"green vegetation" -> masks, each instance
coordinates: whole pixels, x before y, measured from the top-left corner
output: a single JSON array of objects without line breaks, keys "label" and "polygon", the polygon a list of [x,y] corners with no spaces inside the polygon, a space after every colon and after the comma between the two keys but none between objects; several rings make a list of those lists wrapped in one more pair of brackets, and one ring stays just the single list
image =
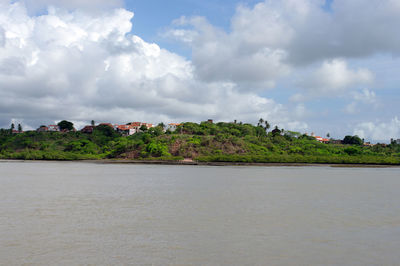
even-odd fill
[{"label": "green vegetation", "polygon": [[69,131],[73,130],[73,123],[65,120],[62,121],[57,124],[60,128],[60,130],[69,130]]},{"label": "green vegetation", "polygon": [[[96,126],[92,134],[87,134],[80,132],[42,132],[30,131],[18,134],[13,134],[7,129],[0,130],[0,159],[54,160],[111,159],[159,160],[169,160],[173,161],[191,158],[200,162],[230,162],[253,163],[321,163],[344,164],[377,164],[400,165],[400,145],[394,143],[386,145],[363,146],[362,140],[356,136],[346,136],[343,142],[349,144],[324,144],[319,142],[312,137],[296,132],[288,131],[275,127],[269,133],[270,125],[266,121],[260,120],[258,126],[239,123],[216,123],[204,122],[199,124],[189,122],[177,127],[174,132],[168,131],[164,133],[164,125],[160,124],[156,127],[148,129],[144,127],[141,132],[127,137],[121,135],[112,128],[106,125]],[[70,124],[64,123],[61,127],[70,128]]]}]

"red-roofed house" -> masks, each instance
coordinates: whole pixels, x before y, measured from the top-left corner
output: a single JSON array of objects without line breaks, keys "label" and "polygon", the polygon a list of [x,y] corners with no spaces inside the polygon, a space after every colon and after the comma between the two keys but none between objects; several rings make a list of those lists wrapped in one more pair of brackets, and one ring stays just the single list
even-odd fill
[{"label": "red-roofed house", "polygon": [[313,136],[316,140],[322,143],[328,143],[331,141],[329,139],[323,138],[319,136]]},{"label": "red-roofed house", "polygon": [[43,125],[44,126],[40,126],[37,130],[37,132],[47,132],[48,131],[48,127]]},{"label": "red-roofed house", "polygon": [[167,130],[174,131],[175,131],[177,127],[181,125],[180,123],[170,123],[169,125],[168,123]]},{"label": "red-roofed house", "polygon": [[89,134],[93,133],[94,129],[94,126],[89,125],[87,126],[86,126],[82,129],[81,130],[82,133],[86,133]]},{"label": "red-roofed house", "polygon": [[154,127],[154,125],[152,124],[140,122],[133,122],[126,124],[130,126],[135,130],[135,134],[136,133],[140,131],[140,127],[142,126],[146,126],[147,129]]},{"label": "red-roofed house", "polygon": [[129,125],[133,127],[139,127],[144,123],[138,122],[133,122],[126,124]]},{"label": "red-roofed house", "polygon": [[130,125],[115,125],[115,127],[116,131],[124,135],[129,136],[135,134],[137,132],[135,128]]}]

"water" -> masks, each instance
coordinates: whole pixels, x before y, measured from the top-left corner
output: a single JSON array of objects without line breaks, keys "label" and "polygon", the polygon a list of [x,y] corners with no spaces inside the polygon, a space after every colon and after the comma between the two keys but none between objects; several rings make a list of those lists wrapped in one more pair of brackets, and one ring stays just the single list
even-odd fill
[{"label": "water", "polygon": [[0,264],[5,265],[243,265],[398,265],[400,260],[400,168],[379,169],[312,167],[226,167],[166,166],[138,165],[110,165],[85,163],[19,162],[0,162]]}]

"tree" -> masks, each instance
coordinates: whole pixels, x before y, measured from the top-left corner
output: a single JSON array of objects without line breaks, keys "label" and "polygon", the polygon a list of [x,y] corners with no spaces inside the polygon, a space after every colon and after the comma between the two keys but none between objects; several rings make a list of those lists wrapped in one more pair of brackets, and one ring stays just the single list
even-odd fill
[{"label": "tree", "polygon": [[281,130],[277,127],[279,126],[275,126],[275,127],[272,131],[273,136],[276,136],[281,134]]},{"label": "tree", "polygon": [[147,131],[147,126],[146,125],[142,125],[139,129],[141,129],[139,130],[143,132]]},{"label": "tree", "polygon": [[265,129],[268,134],[268,130],[270,129],[270,125],[267,120],[266,122],[265,120]]},{"label": "tree", "polygon": [[162,127],[158,125],[159,126],[154,127],[149,129],[148,132],[149,133],[154,136],[158,136],[162,135],[164,131],[163,132],[163,127]]},{"label": "tree", "polygon": [[22,132],[22,128],[21,124],[18,124],[18,132]]},{"label": "tree", "polygon": [[261,118],[260,117],[258,124],[258,126],[262,126],[264,122],[265,121]]},{"label": "tree", "polygon": [[12,134],[14,129],[15,129],[15,126],[13,122],[10,127],[10,131],[9,129],[10,134]]},{"label": "tree", "polygon": [[164,130],[166,126],[164,126],[166,125],[162,122],[158,124],[157,127],[160,127]]},{"label": "tree", "polygon": [[353,136],[347,135],[343,140],[343,144],[361,145],[363,144],[363,142],[357,135]]},{"label": "tree", "polygon": [[95,126],[95,121],[93,120],[91,120],[91,126]]},{"label": "tree", "polygon": [[98,125],[94,130],[95,136],[99,135],[100,136],[110,137],[114,138],[119,136],[119,134],[115,132],[115,130],[111,127],[107,125]]},{"label": "tree", "polygon": [[66,130],[70,131],[74,129],[73,124],[74,123],[64,120],[61,121],[57,124],[60,128],[60,130]]},{"label": "tree", "polygon": [[327,133],[326,137],[327,135],[327,138],[330,138],[330,133]]}]

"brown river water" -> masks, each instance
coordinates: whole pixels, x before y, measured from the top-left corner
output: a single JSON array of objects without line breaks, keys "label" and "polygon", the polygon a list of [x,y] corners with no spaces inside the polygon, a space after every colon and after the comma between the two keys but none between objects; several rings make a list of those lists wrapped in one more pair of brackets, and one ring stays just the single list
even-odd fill
[{"label": "brown river water", "polygon": [[400,168],[342,168],[320,167],[225,167],[105,164],[66,162],[4,162],[0,163],[0,265],[400,265]]}]

